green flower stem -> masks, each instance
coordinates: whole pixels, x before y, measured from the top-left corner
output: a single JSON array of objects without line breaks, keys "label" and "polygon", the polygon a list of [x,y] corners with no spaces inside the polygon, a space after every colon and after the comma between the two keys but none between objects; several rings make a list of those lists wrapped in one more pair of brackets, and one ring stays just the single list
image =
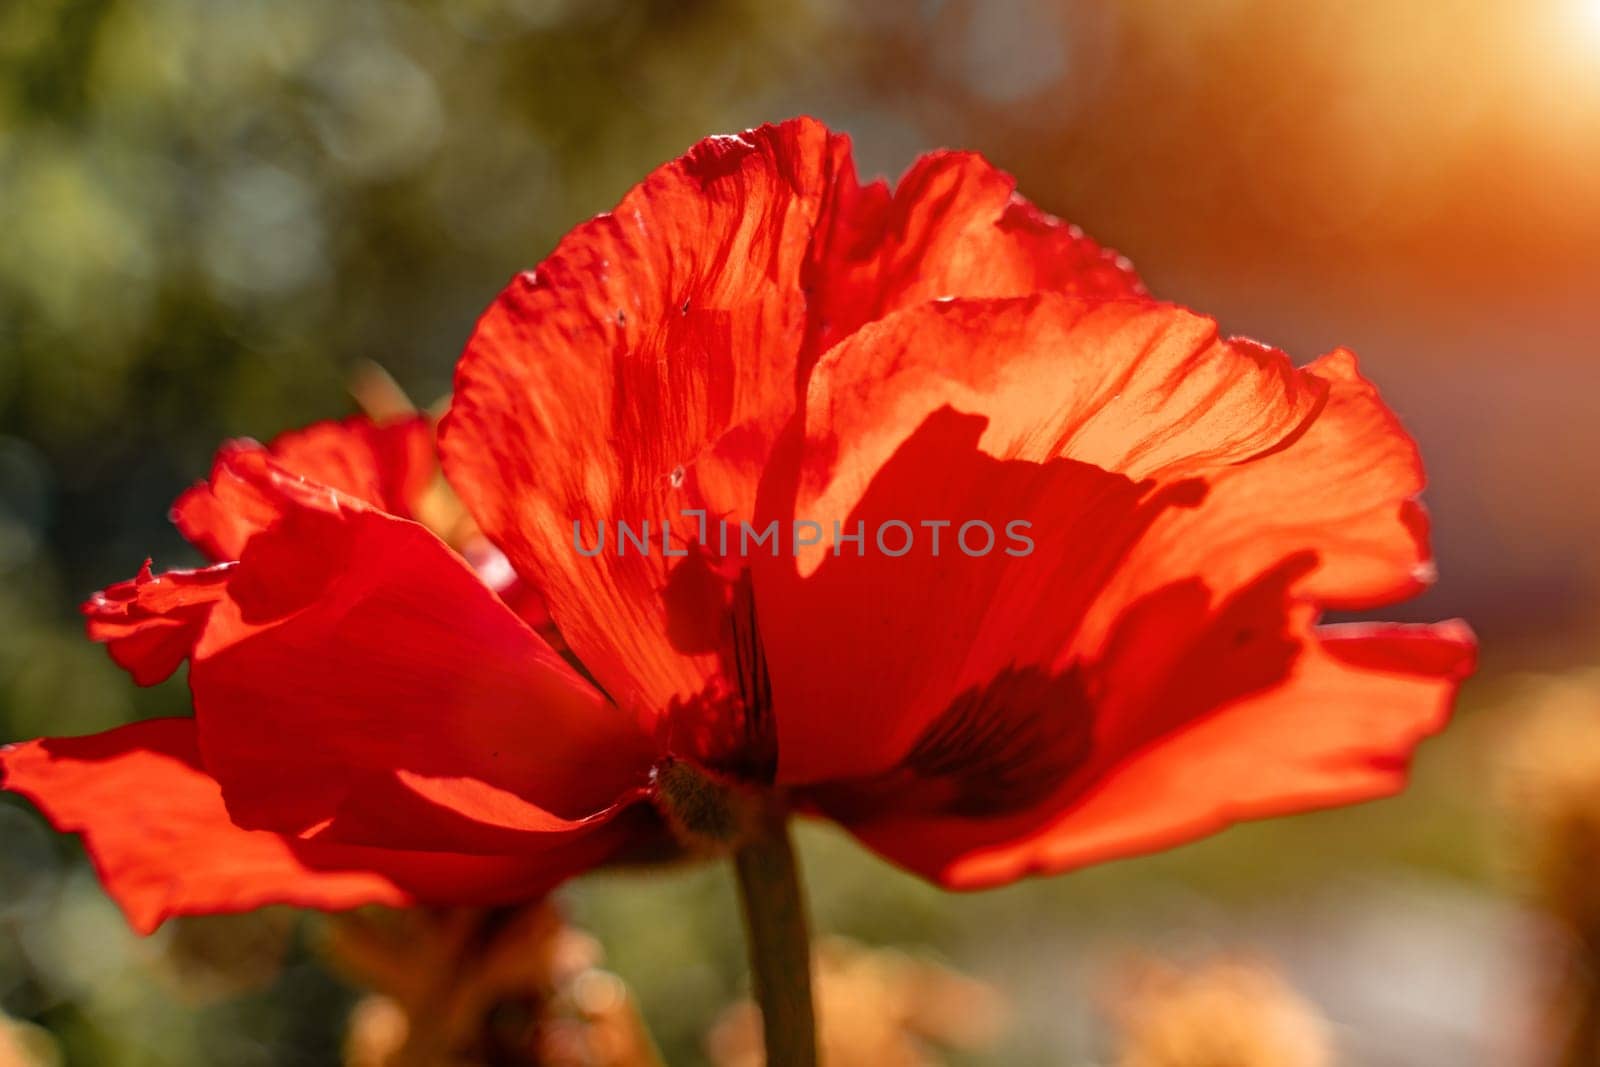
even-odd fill
[{"label": "green flower stem", "polygon": [[755,995],[762,1013],[767,1067],[816,1067],[817,1045],[811,982],[811,960],[807,917],[787,815],[777,811],[764,813],[754,830],[734,852]]}]

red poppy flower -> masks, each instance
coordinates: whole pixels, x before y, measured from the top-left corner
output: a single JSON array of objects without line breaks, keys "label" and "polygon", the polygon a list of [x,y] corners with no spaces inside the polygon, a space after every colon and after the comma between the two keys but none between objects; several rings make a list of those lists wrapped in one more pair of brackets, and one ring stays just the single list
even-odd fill
[{"label": "red poppy flower", "polygon": [[[1431,573],[1416,449],[1343,350],[1297,370],[1279,351],[1219,336],[1211,320],[1147,298],[1127,264],[1016,195],[1011,180],[974,155],[940,152],[917,161],[895,190],[856,182],[846,139],[802,120],[706,141],[649,177],[612,212],[576,228],[538,269],[515,280],[483,317],[463,357],[439,440],[445,477],[501,560],[429,531],[424,500],[437,478],[426,422],[326,424],[272,444],[225,447],[208,482],[178,502],[179,527],[219,565],[125,581],[89,602],[90,631],[139,682],[159,681],[187,657],[195,717],[139,723],[97,737],[26,742],[2,756],[6,787],[30,796],[59,827],[82,833],[107,885],[141,929],[173,913],[233,910],[276,900],[330,909],[365,902],[483,902],[526,898],[570,875],[698,825],[683,783],[768,792],[839,822],[883,856],[942,884],[968,889],[1168,846],[1246,819],[1368,799],[1400,788],[1411,749],[1443,724],[1474,651],[1465,625],[1319,627],[1321,610],[1380,606],[1419,590]],[[559,654],[499,593],[504,562],[546,606],[567,647]],[[650,533],[589,555],[597,531]]]}]

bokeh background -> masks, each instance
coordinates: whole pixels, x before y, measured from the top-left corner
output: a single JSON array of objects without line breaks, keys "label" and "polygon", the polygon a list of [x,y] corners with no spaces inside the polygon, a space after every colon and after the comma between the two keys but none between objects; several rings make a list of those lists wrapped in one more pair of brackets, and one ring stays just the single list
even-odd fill
[{"label": "bokeh background", "polygon": [[[1391,618],[1469,617],[1486,651],[1455,728],[1424,750],[1410,794],[1362,808],[1237,829],[1173,853],[978,896],[944,896],[888,869],[827,830],[805,834],[818,925],[869,943],[927,950],[994,985],[1013,1007],[1005,1038],[970,1060],[1018,1065],[1103,1062],[1112,1056],[1100,988],[1125,953],[1269,955],[1331,1021],[1342,1064],[1468,1067],[1517,1063],[1556,929],[1529,901],[1519,825],[1497,789],[1520,719],[1551,700],[1600,712],[1600,600],[1600,2],[1593,0],[1304,1],[834,0],[0,0],[0,740],[88,732],[187,707],[182,681],[138,692],[80,632],[76,603],[154,555],[159,566],[196,560],[164,520],[167,505],[226,436],[258,436],[352,410],[346,383],[362,360],[381,362],[415,398],[440,396],[473,319],[515,271],[534,265],[564,232],[701,136],[809,112],[853,134],[862,171],[892,177],[930,146],[973,147],[1016,175],[1025,194],[1131,257],[1153,290],[1307,360],[1339,343],[1352,347],[1424,448],[1442,581]],[[316,923],[283,913],[170,925],[148,941],[129,936],[76,848],[10,796],[0,803],[0,1010],[44,1029],[70,1064],[334,1064],[351,991],[321,963]],[[724,870],[592,879],[566,890],[565,903],[639,995],[670,1063],[702,1063],[709,1022],[742,989],[742,950]]]}]

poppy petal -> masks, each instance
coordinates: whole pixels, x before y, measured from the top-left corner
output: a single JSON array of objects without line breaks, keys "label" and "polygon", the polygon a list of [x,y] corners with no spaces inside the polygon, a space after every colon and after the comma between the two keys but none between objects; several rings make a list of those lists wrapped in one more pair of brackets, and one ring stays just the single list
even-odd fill
[{"label": "poppy petal", "polygon": [[231,563],[195,570],[174,570],[155,576],[147,559],[136,578],[117,583],[93,595],[82,607],[90,639],[106,644],[113,661],[129,673],[138,685],[152,686],[168,678],[189,655],[224,588]]},{"label": "poppy petal", "polygon": [[87,737],[39,740],[0,748],[0,776],[6,789],[29,797],[59,830],[80,833],[103,883],[138,931],[148,933],[170,916],[241,911],[275,903],[334,911],[371,903],[391,906],[500,903],[532,899],[616,848],[622,828],[616,824],[531,836],[523,854],[508,856],[405,851],[348,845],[241,828],[230,821],[218,784],[201,767],[193,719],[156,719]]},{"label": "poppy petal", "polygon": [[[469,564],[422,527],[279,473],[262,453],[242,453],[233,462],[259,470],[241,475],[276,495],[281,519],[249,542],[193,653],[189,676],[206,768],[221,781],[234,820],[247,827],[295,833],[318,832],[370,844],[411,847],[425,835],[444,836],[474,822],[490,829],[505,822],[508,793],[532,807],[577,820],[603,810],[644,784],[653,752],[646,734],[583,679],[484,585]],[[419,786],[432,779],[468,779],[486,788],[428,792]]]},{"label": "poppy petal", "polygon": [[1378,798],[1401,790],[1414,746],[1446,724],[1459,682],[1473,670],[1476,646],[1465,624],[1452,622],[1428,626],[1366,625],[1322,628],[1309,640],[1286,681],[1217,709],[1112,766],[1054,817],[994,821],[908,815],[860,822],[851,828],[864,842],[888,858],[952,888],[974,889],[1003,884],[1030,873],[1052,873],[1174,846],[1218,831],[1237,821],[1283,815]]},{"label": "poppy petal", "polygon": [[993,298],[1052,292],[1097,299],[1141,296],[1145,290],[1128,261],[1087,237],[1081,229],[1045,213],[1017,193],[1015,179],[975,153],[943,151],[921,156],[899,180],[891,197],[881,184],[841,192],[836,201],[831,234],[811,285],[814,339],[809,348],[813,358],[866,324],[899,310],[944,297]]},{"label": "poppy petal", "polygon": [[980,448],[997,458],[1035,461],[1064,457],[1137,479],[1171,480],[1249,460],[1285,446],[1304,430],[1326,401],[1328,382],[1294,368],[1285,354],[1253,342],[1220,339],[1215,321],[1178,307],[1146,301],[1085,301],[1048,293],[1015,299],[941,301],[900,313],[866,328],[823,358],[810,381],[805,413],[807,461],[799,508],[816,507],[830,514],[845,514],[878,469],[924,417],[945,405],[988,418]]},{"label": "poppy petal", "polygon": [[[322,422],[277,436],[265,449],[284,470],[401,517],[411,518],[438,470],[431,425],[426,415],[410,415],[380,423],[364,417]],[[273,496],[239,480],[227,457],[239,450],[263,450],[253,442],[235,440],[220,450],[210,478],[181,494],[171,514],[185,538],[215,561],[237,560],[249,538],[274,521]]]},{"label": "poppy petal", "polygon": [[109,655],[142,686],[164,681],[188,657],[223,586],[230,561],[236,561],[250,538],[280,518],[280,495],[263,482],[268,465],[237,461],[244,453],[271,456],[277,471],[301,477],[404,517],[437,473],[431,425],[425,416],[408,416],[381,424],[362,417],[320,423],[280,435],[267,448],[248,440],[229,441],[217,452],[209,478],[181,494],[171,515],[185,537],[219,564],[198,570],[177,569],[155,576],[147,559],[138,576],[94,594],[82,607],[90,639],[107,644]]},{"label": "poppy petal", "polygon": [[1370,384],[1358,374],[1354,356],[1342,349],[1309,364],[1304,373],[1328,384],[1327,403],[1300,435],[1271,453],[1207,473],[1205,498],[1193,509],[1171,510],[1159,517],[1108,582],[1079,635],[1080,652],[1099,646],[1130,604],[1171,582],[1199,577],[1215,598],[1224,598],[1294,554],[1312,552],[1316,559],[1295,584],[1293,594],[1329,609],[1364,610],[1410,597],[1434,580],[1426,514],[1415,498],[1425,486],[1417,448]]},{"label": "poppy petal", "polygon": [[[1153,520],[1168,511],[1193,507],[1204,493],[1203,474],[1276,448],[1301,431],[1326,398],[1325,383],[1294,371],[1282,355],[1218,340],[1214,323],[1182,310],[1145,302],[1088,303],[1055,295],[1016,300],[943,302],[896,314],[857,333],[824,356],[811,380],[794,515],[824,526],[944,521],[945,553],[935,559],[928,533],[903,557],[845,547],[830,528],[799,560],[757,560],[757,596],[776,706],[780,781],[800,783],[880,773],[900,759],[966,691],[979,691],[1006,668],[1037,667],[1055,675],[1085,613]],[[848,704],[871,709],[871,715],[820,714],[815,710]],[[962,526],[985,522],[976,544],[968,548]],[[1023,521],[1031,548],[1007,535]]]},{"label": "poppy petal", "polygon": [[[676,650],[668,638],[661,595],[667,562],[660,551],[584,558],[573,548],[575,523],[591,538],[601,521],[650,522],[659,541],[661,518],[676,518],[681,508],[709,507],[714,515],[740,505],[739,499],[707,502],[686,472],[728,428],[753,421],[765,428],[751,440],[766,441],[794,407],[796,358],[806,327],[801,271],[836,174],[849,166],[848,144],[814,122],[798,121],[704,142],[630,191],[616,210],[577,227],[535,272],[521,276],[482,317],[459,367],[452,406],[441,427],[441,449],[448,477],[483,530],[546,596],[552,616],[577,655],[622,706],[654,711],[701,690],[716,669],[716,656]],[[752,497],[751,484],[732,494]]]}]

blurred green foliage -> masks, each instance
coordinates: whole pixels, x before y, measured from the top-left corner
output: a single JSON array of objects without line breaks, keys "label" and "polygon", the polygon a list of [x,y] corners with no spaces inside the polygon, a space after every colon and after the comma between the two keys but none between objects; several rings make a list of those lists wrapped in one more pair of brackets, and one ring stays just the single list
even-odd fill
[{"label": "blurred green foliage", "polygon": [[44,470],[63,478],[45,490],[57,509],[45,527],[73,580],[122,572],[146,550],[176,551],[171,535],[150,539],[159,491],[202,470],[217,440],[231,434],[263,435],[344,409],[343,376],[356,358],[375,357],[423,395],[441,393],[473,317],[514,271],[532,265],[573,221],[604,208],[646,169],[743,110],[812,44],[803,3],[452,3],[21,0],[0,9],[0,422],[10,436],[32,442]]}]

